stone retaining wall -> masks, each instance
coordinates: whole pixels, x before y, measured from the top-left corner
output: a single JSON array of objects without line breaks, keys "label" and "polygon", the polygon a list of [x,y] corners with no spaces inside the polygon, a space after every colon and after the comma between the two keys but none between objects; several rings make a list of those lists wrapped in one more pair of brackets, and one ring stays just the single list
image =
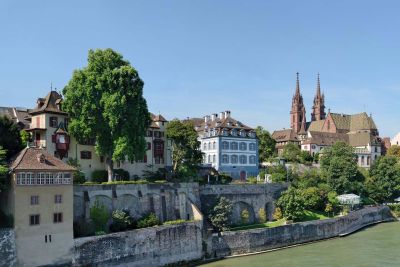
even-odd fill
[{"label": "stone retaining wall", "polygon": [[75,266],[163,266],[167,264],[196,260],[202,258],[202,221],[197,221],[174,225],[169,225],[140,229],[101,236],[80,238],[75,240],[75,249],[73,262]]},{"label": "stone retaining wall", "polygon": [[11,267],[16,266],[16,255],[15,236],[14,231],[11,229],[5,228],[7,229],[0,229],[0,266],[6,266]]},{"label": "stone retaining wall", "polygon": [[237,231],[229,231],[222,233],[222,237],[213,236],[211,242],[211,250],[207,251],[213,256],[220,257],[263,251],[308,242],[331,238],[357,230],[367,225],[383,221],[391,221],[393,218],[388,207],[382,206],[380,207],[369,207],[358,211],[352,212],[349,215],[337,218],[299,223],[270,228],[257,229]]}]

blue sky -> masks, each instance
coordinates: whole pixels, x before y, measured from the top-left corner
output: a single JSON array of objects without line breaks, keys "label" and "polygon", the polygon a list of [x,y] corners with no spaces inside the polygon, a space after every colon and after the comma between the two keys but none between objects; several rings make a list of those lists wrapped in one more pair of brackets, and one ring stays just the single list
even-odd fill
[{"label": "blue sky", "polygon": [[309,119],[315,90],[317,73],[321,73],[321,85],[326,97],[326,105],[332,112],[345,113],[357,113],[365,111],[372,114],[382,136],[394,136],[400,129],[399,119],[400,79],[399,71],[400,57],[400,1],[319,1],[86,1],[30,1],[2,0],[0,4],[0,106],[12,106],[33,107],[37,97],[42,97],[49,91],[51,81],[54,87],[62,89],[71,77],[73,70],[85,66],[89,49],[110,47],[123,54],[139,72],[145,83],[144,92],[150,111],[163,114],[167,119],[200,116],[231,109],[233,117],[253,127],[260,125],[271,131],[278,128],[289,127],[289,110],[295,87],[295,73],[300,72],[301,88]]}]

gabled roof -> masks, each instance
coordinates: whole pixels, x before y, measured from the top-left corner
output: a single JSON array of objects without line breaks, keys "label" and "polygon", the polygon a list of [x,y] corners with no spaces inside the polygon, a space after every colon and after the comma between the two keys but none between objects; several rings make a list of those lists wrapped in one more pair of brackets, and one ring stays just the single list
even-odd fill
[{"label": "gabled roof", "polygon": [[[48,171],[75,171],[75,168],[65,163],[61,160],[48,153],[46,150],[37,148],[27,147],[17,154],[12,161],[10,168],[12,171],[19,170]],[[45,160],[42,162],[39,161],[40,156],[43,156]]]},{"label": "gabled roof", "polygon": [[67,113],[61,110],[61,107],[62,97],[58,92],[54,91],[50,91],[46,96],[45,98],[38,98],[37,103],[37,107],[29,112],[30,115],[38,114],[46,112],[51,113],[55,113],[64,115],[68,115]]},{"label": "gabled roof", "polygon": [[151,118],[154,120],[152,121],[159,122],[169,122],[160,114],[156,115],[152,115],[155,117]]},{"label": "gabled roof", "polygon": [[12,120],[16,123],[20,125],[21,128],[29,128],[30,120],[30,116],[29,114],[30,110],[25,108],[7,107],[0,107],[0,116],[4,116],[7,117]]},{"label": "gabled roof", "polygon": [[298,142],[299,140],[296,133],[291,129],[285,129],[281,130],[278,130],[273,132],[272,134],[272,138],[277,142],[284,142],[293,141]]},{"label": "gabled roof", "polygon": [[339,141],[348,142],[348,135],[343,133],[332,133],[326,132],[310,131],[309,133],[311,137],[307,138],[307,140],[302,144],[314,144],[322,146],[331,146],[335,143]]},{"label": "gabled roof", "polygon": [[249,131],[253,131],[254,129],[229,116],[221,119],[220,118],[216,118],[213,120],[209,119],[206,123],[204,118],[191,118],[184,121],[189,121],[193,123],[197,132],[202,132],[206,131],[210,129],[214,129],[218,132],[216,133],[221,133],[223,129],[230,130],[235,129],[239,131],[242,130]]},{"label": "gabled roof", "polygon": [[350,133],[348,134],[349,138],[349,145],[355,147],[367,146],[368,144],[371,145],[379,145],[381,141],[379,137],[375,136],[369,132],[361,131],[360,132],[352,133]]},{"label": "gabled roof", "polygon": [[313,121],[309,123],[308,128],[307,130],[310,131],[321,131],[322,128],[325,121],[326,120],[321,120],[317,121]]},{"label": "gabled roof", "polygon": [[340,130],[354,131],[361,130],[377,130],[377,128],[372,118],[373,117],[368,116],[365,112],[351,115],[334,113],[330,113],[331,116],[337,129]]}]

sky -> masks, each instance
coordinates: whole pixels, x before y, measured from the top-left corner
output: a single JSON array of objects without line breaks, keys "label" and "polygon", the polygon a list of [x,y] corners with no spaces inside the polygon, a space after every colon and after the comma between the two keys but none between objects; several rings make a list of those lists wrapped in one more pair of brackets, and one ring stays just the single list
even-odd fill
[{"label": "sky", "polygon": [[33,1],[1,0],[0,5],[0,106],[34,107],[38,97],[43,97],[49,92],[51,85],[61,91],[71,78],[73,70],[86,66],[88,49],[111,48],[122,54],[139,73],[144,82],[144,93],[150,112],[163,114],[168,119],[194,117],[230,110],[232,117],[252,127],[260,125],[270,131],[290,127],[289,111],[295,88],[296,72],[300,72],[300,85],[309,121],[316,87],[317,73],[320,73],[321,87],[325,94],[325,104],[332,112],[349,114],[365,112],[372,115],[380,131],[380,135],[393,137],[400,129],[399,117],[400,81],[400,1],[343,0],[329,1],[318,0],[300,1],[217,1],[213,0],[191,1],[72,1]]}]

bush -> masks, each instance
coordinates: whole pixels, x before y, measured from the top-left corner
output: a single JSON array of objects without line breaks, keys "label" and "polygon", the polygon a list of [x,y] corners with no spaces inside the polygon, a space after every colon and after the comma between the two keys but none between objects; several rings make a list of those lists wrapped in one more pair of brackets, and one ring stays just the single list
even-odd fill
[{"label": "bush", "polygon": [[274,220],[278,220],[282,219],[282,215],[283,217],[281,209],[278,207],[277,207],[274,212],[273,214],[273,218]]},{"label": "bush", "polygon": [[266,212],[264,208],[260,208],[258,212],[259,222],[261,223],[265,223],[267,221],[267,217]]},{"label": "bush", "polygon": [[138,220],[137,224],[137,228],[141,228],[150,227],[154,226],[159,225],[161,224],[159,220],[155,214],[154,213],[150,213],[150,214],[144,217],[139,220]]},{"label": "bush", "polygon": [[118,181],[128,181],[131,179],[129,179],[130,177],[129,172],[123,169],[115,169],[114,172],[115,180]]},{"label": "bush", "polygon": [[390,204],[388,205],[389,207],[396,217],[400,217],[400,204]]},{"label": "bush", "polygon": [[248,180],[249,183],[252,184],[257,184],[257,178],[255,177],[249,177]]},{"label": "bush", "polygon": [[146,170],[143,171],[143,175],[142,175],[145,180],[152,182],[156,180],[161,180],[166,179],[168,172],[165,168],[160,168],[156,171]]},{"label": "bush", "polygon": [[92,173],[92,182],[99,182],[97,183],[107,182],[108,180],[108,172],[105,170],[94,170]]},{"label": "bush", "polygon": [[124,231],[128,229],[133,229],[135,228],[135,224],[134,219],[130,216],[129,211],[121,210],[114,210],[112,214],[112,218],[113,222],[110,226],[110,230],[111,232],[115,232]]},{"label": "bush", "polygon": [[271,173],[271,178],[272,182],[277,183],[286,182],[287,180],[286,174],[280,173],[273,173],[272,175]]},{"label": "bush", "polygon": [[243,209],[241,213],[241,220],[242,224],[247,224],[249,223],[249,219],[250,215],[248,210],[247,209]]},{"label": "bush", "polygon": [[222,184],[227,184],[231,183],[233,179],[230,175],[223,173],[219,174],[218,176],[221,183]]},{"label": "bush", "polygon": [[92,236],[96,234],[95,233],[93,223],[89,222],[89,223],[87,222],[83,219],[81,219],[81,220],[73,222],[73,226],[74,238],[84,237],[88,236]]},{"label": "bush", "polygon": [[80,171],[77,171],[73,173],[73,184],[83,184],[87,181],[86,180],[84,173]]},{"label": "bush", "polygon": [[90,219],[92,220],[94,227],[95,232],[104,231],[106,231],[106,226],[109,219],[109,213],[106,207],[102,205],[97,199],[94,204],[90,209]]}]

